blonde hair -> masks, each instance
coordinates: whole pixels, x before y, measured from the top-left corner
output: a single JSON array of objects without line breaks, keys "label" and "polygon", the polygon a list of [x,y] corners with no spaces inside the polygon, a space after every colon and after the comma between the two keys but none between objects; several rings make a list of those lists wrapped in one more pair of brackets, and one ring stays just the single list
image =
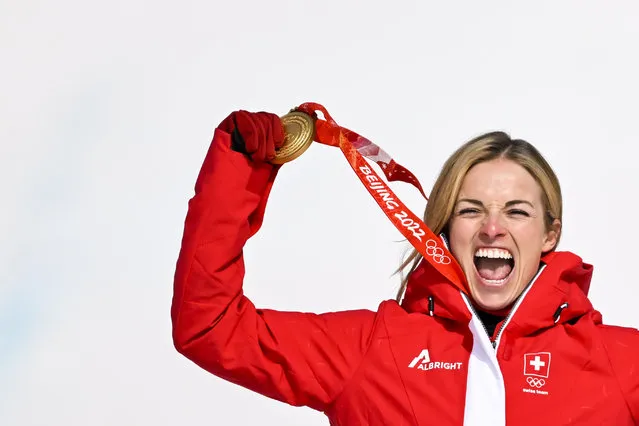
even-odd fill
[{"label": "blonde hair", "polygon": [[[542,192],[542,201],[546,212],[545,219],[546,227],[548,231],[555,220],[562,221],[562,197],[560,185],[557,177],[550,165],[536,148],[531,144],[521,139],[511,139],[509,135],[503,132],[491,132],[472,139],[461,146],[446,161],[432,189],[424,214],[424,223],[436,234],[447,233],[447,227],[452,214],[464,179],[469,170],[477,164],[501,158],[511,160],[515,162],[527,170],[540,185]],[[397,270],[401,275],[401,285],[396,297],[399,303],[405,291],[408,279],[423,257],[413,248]],[[559,234],[556,241],[555,248],[559,241]]]}]

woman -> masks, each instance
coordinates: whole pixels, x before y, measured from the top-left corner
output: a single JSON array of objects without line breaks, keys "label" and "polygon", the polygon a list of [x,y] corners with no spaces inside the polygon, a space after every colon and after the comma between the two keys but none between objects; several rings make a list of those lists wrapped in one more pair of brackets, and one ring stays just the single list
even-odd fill
[{"label": "woman", "polygon": [[217,129],[195,185],[195,197],[190,201],[176,273],[172,313],[174,342],[177,350],[207,371],[229,381],[291,405],[306,406],[326,413],[332,425],[602,425],[627,426],[639,424],[639,331],[605,325],[586,297],[593,268],[571,253],[554,251],[561,234],[562,205],[560,186],[550,167],[532,145],[499,132],[484,135],[465,144],[450,157],[433,187],[424,220],[435,233],[441,233],[465,274],[468,287],[461,292],[415,253],[403,266],[413,263],[397,301],[383,301],[376,312],[361,310],[313,314],[256,309],[242,291],[244,243],[260,228],[268,195],[279,168],[268,162],[285,139],[278,115],[235,111]]}]

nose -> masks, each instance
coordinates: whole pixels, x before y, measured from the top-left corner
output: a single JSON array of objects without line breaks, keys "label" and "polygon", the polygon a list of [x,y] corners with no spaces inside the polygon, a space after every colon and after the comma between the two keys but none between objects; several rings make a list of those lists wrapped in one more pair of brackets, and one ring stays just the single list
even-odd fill
[{"label": "nose", "polygon": [[494,240],[505,235],[506,233],[506,229],[499,214],[492,212],[486,216],[482,224],[480,231],[481,235],[487,239]]}]

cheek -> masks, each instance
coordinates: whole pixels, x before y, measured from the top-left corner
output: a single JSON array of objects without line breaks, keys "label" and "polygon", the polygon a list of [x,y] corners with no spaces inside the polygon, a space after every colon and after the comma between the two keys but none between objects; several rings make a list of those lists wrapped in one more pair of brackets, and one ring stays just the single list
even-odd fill
[{"label": "cheek", "polygon": [[[517,231],[513,236],[519,247],[521,267],[520,269],[521,273],[526,275],[531,274],[538,269],[541,256],[543,250],[543,246],[545,234],[545,229],[541,226],[528,226]],[[526,279],[533,278],[527,276]]]},{"label": "cheek", "polygon": [[520,249],[523,251],[539,251],[541,254],[541,249],[543,245],[546,233],[543,224],[527,224],[526,226],[516,227],[512,227],[512,236],[519,244]]},{"label": "cheek", "polygon": [[458,258],[461,253],[469,246],[472,240],[474,231],[473,227],[469,223],[462,221],[451,221],[448,231],[448,237],[451,249],[454,255]]},{"label": "cheek", "polygon": [[454,238],[458,240],[471,240],[476,231],[478,225],[472,220],[452,220],[449,225],[449,236],[451,239]]}]

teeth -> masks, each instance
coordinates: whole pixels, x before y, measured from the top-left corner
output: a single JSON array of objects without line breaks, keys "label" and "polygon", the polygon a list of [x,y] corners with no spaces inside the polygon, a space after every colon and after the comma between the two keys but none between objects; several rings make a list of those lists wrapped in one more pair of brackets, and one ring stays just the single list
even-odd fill
[{"label": "teeth", "polygon": [[508,278],[507,276],[506,278],[499,280],[494,280],[484,279],[484,281],[490,284],[495,285],[503,284]]},{"label": "teeth", "polygon": [[506,250],[502,249],[494,248],[481,248],[476,251],[475,257],[494,258],[508,259],[512,259],[511,253]]}]

